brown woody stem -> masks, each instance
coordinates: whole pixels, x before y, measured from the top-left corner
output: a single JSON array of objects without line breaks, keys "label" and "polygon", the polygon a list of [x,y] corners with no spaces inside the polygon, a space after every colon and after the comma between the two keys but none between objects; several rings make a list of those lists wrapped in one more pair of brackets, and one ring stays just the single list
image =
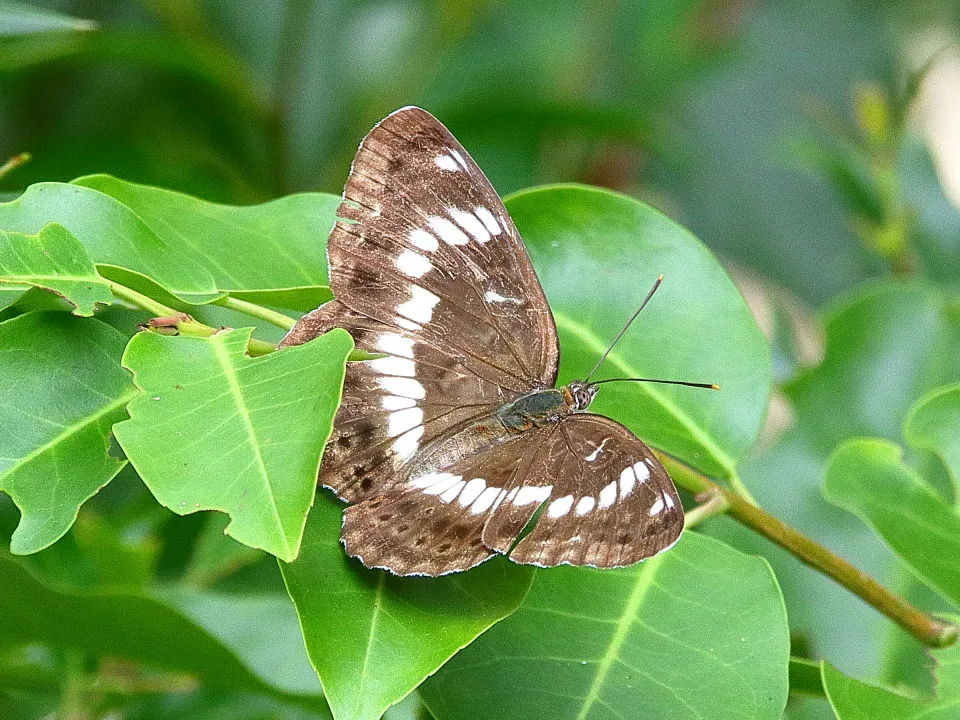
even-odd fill
[{"label": "brown woody stem", "polygon": [[785,549],[807,565],[831,578],[895,622],[925,645],[932,647],[947,647],[957,640],[960,628],[932,617],[882,586],[876,580],[841,558],[826,548],[734,492],[717,484],[705,476],[669,457],[660,456],[677,484],[695,494],[722,498],[726,506],[726,513],[737,521]]}]

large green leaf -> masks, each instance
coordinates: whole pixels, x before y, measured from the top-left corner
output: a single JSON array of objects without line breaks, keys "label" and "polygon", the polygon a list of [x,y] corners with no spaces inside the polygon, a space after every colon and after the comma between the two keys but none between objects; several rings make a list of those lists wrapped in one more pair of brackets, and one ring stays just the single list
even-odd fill
[{"label": "large green leaf", "polygon": [[[930,650],[937,665],[936,697],[921,699],[903,696],[892,691],[867,684],[847,676],[825,662],[822,669],[823,684],[829,700],[838,720],[925,720],[955,720],[960,712],[960,642],[948,648]],[[950,618],[954,622],[960,622],[960,616]]]},{"label": "large green leaf", "polygon": [[902,449],[888,441],[876,439],[857,439],[841,445],[830,458],[823,490],[828,500],[854,513],[867,522],[918,576],[960,607],[960,516],[912,470],[902,463]]},{"label": "large green leaf", "polygon": [[129,405],[131,419],[116,426],[114,433],[133,465],[160,503],[181,515],[212,508],[230,514],[232,521],[225,531],[241,542],[291,561],[298,552],[308,509],[312,503],[319,463],[340,400],[345,360],[353,346],[350,336],[338,329],[303,345],[253,359],[244,354],[252,329],[223,331],[207,338],[139,333],[129,343],[122,363],[134,373],[136,385],[144,392]]},{"label": "large green leaf", "polygon": [[647,377],[719,383],[721,392],[632,382],[608,386],[599,393],[594,408],[627,424],[647,441],[712,475],[729,476],[756,435],[764,415],[770,380],[770,360],[766,343],[740,295],[713,255],[686,230],[648,205],[609,191],[577,186],[555,186],[523,192],[508,199],[508,207],[528,247],[556,317],[562,348],[561,381],[585,376],[661,272],[666,276],[662,287],[595,377]]},{"label": "large green leaf", "polygon": [[96,656],[119,657],[140,661],[156,668],[177,670],[194,674],[212,687],[242,689],[284,695],[315,696],[311,702],[320,706],[319,689],[296,635],[296,626],[290,606],[283,607],[281,598],[238,598],[215,594],[171,592],[157,597],[134,592],[101,590],[80,592],[54,586],[35,577],[10,557],[0,552],[0,646],[41,643],[57,649],[78,649]]},{"label": "large green leaf", "polygon": [[519,610],[458,654],[421,688],[422,697],[437,720],[489,718],[536,720],[540,718],[654,718],[722,720],[726,718],[779,719],[787,699],[789,650],[787,618],[778,585],[766,561],[689,531],[672,550],[636,566],[618,570],[559,568],[538,572],[531,589]]},{"label": "large green leaf", "polygon": [[181,194],[126,182],[105,175],[83,177],[71,184],[43,183],[31,186],[22,196],[0,206],[0,228],[33,234],[49,222],[59,222],[79,239],[101,274],[164,301],[166,292],[187,303],[209,303],[228,294],[255,301],[307,310],[308,300],[327,297],[324,246],[339,199],[325,194],[298,194],[250,207],[219,205]]},{"label": "large green leaf", "polygon": [[309,656],[321,680],[333,714],[340,720],[376,720],[387,708],[402,699],[460,649],[517,608],[529,587],[533,569],[516,565],[500,557],[468,572],[442,578],[400,578],[379,570],[369,570],[346,556],[339,541],[343,505],[324,492],[311,514],[300,558],[294,563],[280,565],[290,594],[296,604]]},{"label": "large green leaf", "polygon": [[160,238],[186,251],[212,274],[218,290],[240,298],[304,311],[312,309],[330,298],[326,270],[326,239],[333,225],[340,198],[331,194],[305,193],[289,195],[265,204],[244,207],[211,203],[182,193],[125,182],[106,174],[78,178],[74,184],[94,189],[122,202]]},{"label": "large green leaf", "polygon": [[936,389],[920,399],[907,416],[904,422],[904,435],[913,446],[933,451],[941,457],[949,472],[953,482],[955,504],[960,502],[960,385],[951,385]]},{"label": "large green leaf", "polygon": [[35,235],[0,230],[0,284],[27,285],[43,288],[61,296],[75,306],[74,315],[89,316],[94,314],[97,304],[108,304],[113,300],[108,284],[98,276],[83,247],[71,233],[61,226],[51,223],[43,228]]},{"label": "large green leaf", "polygon": [[82,320],[65,313],[28,313],[0,324],[0,488],[11,496],[23,515],[10,543],[14,553],[32,553],[52,544],[67,531],[76,518],[79,506],[119,473],[125,462],[108,455],[110,426],[125,416],[125,405],[137,393],[127,374],[118,366],[126,339],[110,326],[93,319]]}]

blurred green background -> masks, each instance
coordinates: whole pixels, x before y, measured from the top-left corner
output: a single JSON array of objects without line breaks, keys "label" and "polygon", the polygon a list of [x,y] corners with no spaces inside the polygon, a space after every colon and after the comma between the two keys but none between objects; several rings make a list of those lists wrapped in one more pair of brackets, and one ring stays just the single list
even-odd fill
[{"label": "blurred green background", "polygon": [[29,150],[34,161],[3,180],[0,189],[13,192],[39,180],[68,180],[85,173],[106,172],[227,202],[252,202],[310,188],[339,193],[357,141],[380,117],[405,104],[421,104],[442,119],[474,155],[502,194],[543,182],[577,180],[617,188],[654,203],[685,224],[716,251],[782,284],[816,305],[882,268],[852,231],[849,213],[832,186],[825,149],[842,138],[838,120],[850,121],[858,85],[895,89],[907,73],[956,35],[960,14],[956,2],[678,0],[575,2],[362,2],[146,0],[120,3],[88,1],[32,3],[89,23],[50,18],[9,3],[0,37],[0,158]]},{"label": "blurred green background", "polygon": [[[954,0],[834,0],[488,1],[244,2],[171,0],[77,1],[0,4],[0,161],[27,151],[33,160],[0,178],[0,195],[12,198],[31,183],[103,172],[228,203],[251,203],[307,189],[339,193],[358,142],[376,121],[401,105],[419,104],[439,117],[474,156],[502,195],[542,182],[579,181],[614,188],[650,202],[687,226],[729,264],[775,342],[776,372],[783,383],[821,354],[815,311],[867,280],[921,274],[951,292],[960,287],[960,216],[953,202],[960,155],[960,53],[960,5]],[[880,617],[846,594],[772,553],[797,632],[796,651],[830,659],[847,672],[925,687],[930,681],[890,658],[922,658],[917,647],[901,648]],[[802,426],[784,441],[759,449],[743,476],[765,506],[893,584],[902,582],[870,534],[819,498],[822,462],[837,438],[804,440]],[[735,536],[741,546],[769,554],[769,545]],[[798,718],[823,716],[825,707],[794,708]],[[898,434],[900,414],[894,414],[880,434]],[[772,417],[786,423],[790,413],[775,405]]]}]

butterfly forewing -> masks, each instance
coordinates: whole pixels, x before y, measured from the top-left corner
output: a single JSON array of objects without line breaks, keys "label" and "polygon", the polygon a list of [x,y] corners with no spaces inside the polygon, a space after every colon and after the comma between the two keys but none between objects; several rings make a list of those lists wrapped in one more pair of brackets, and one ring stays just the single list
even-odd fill
[{"label": "butterfly forewing", "polygon": [[368,134],[357,151],[328,247],[332,290],[340,302],[359,313],[430,342],[457,359],[475,375],[518,394],[534,386],[552,386],[556,376],[558,347],[554,322],[540,285],[513,223],[495,191],[462,146],[433,116],[417,108],[405,108],[387,117]]},{"label": "butterfly forewing", "polygon": [[497,386],[473,374],[454,358],[409,331],[390,326],[351,311],[338,301],[332,301],[300,320],[281,344],[288,345],[301,344],[335,327],[347,328],[359,348],[385,356],[374,360],[347,363],[343,397],[321,468],[320,481],[345,500],[353,502],[384,493],[403,479],[405,467],[421,448],[490,412],[500,401],[503,391]]}]

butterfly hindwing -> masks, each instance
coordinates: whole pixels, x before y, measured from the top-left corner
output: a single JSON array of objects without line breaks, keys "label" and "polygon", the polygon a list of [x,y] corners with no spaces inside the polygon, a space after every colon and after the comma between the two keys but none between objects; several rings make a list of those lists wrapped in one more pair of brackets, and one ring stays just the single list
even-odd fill
[{"label": "butterfly hindwing", "polygon": [[[549,494],[534,528],[511,550],[511,560],[545,567],[564,564],[616,567],[627,566],[657,554],[675,544],[683,529],[683,511],[674,486],[662,465],[649,448],[624,426],[608,418],[594,414],[578,413],[569,416],[546,430],[551,433],[538,451],[538,459],[527,470],[519,492]],[[501,514],[507,517],[510,510],[504,503],[493,513],[482,539],[491,548],[503,552],[515,538],[497,533]]]},{"label": "butterfly hindwing", "polygon": [[435,575],[468,569],[497,552],[509,555],[515,561],[544,567],[565,564],[617,567],[629,565],[659,553],[676,542],[683,528],[683,516],[678,496],[663,467],[649,449],[625,427],[600,415],[578,414],[467,456],[438,470],[422,469],[381,496],[346,509],[343,536],[348,553],[361,557],[366,565],[389,568],[393,573]]}]

